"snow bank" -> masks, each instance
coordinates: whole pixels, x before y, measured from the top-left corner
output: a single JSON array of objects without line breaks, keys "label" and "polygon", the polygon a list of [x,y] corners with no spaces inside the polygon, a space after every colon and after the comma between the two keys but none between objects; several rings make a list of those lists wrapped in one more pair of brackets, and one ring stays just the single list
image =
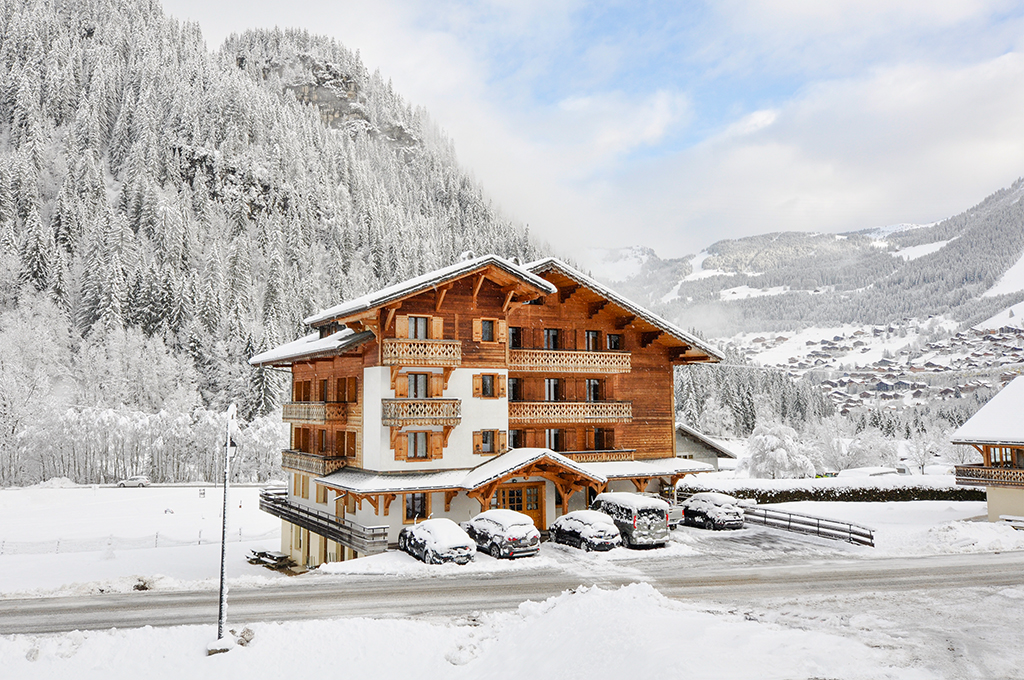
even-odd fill
[{"label": "snow bank", "polygon": [[[342,673],[347,677],[470,679],[507,677],[511,669],[532,668],[543,677],[594,678],[651,677],[690,677],[741,678],[934,678],[922,669],[899,667],[897,647],[875,648],[838,635],[752,620],[735,613],[671,601],[644,583],[609,591],[583,588],[540,602],[525,602],[514,612],[491,613],[453,622],[359,619],[250,624],[252,642],[207,658],[206,647],[215,636],[215,626],[75,632],[56,635],[21,635],[0,637],[0,654],[11,677],[56,680],[122,677],[144,669],[148,680],[182,677],[264,677],[269,671],[304,676]],[[305,653],[301,650],[336,648],[338,640],[345,640],[345,655]]]}]

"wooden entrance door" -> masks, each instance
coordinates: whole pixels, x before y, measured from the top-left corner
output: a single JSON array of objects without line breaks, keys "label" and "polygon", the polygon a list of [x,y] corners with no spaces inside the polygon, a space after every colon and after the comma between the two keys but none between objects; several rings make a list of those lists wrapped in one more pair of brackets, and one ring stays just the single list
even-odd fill
[{"label": "wooden entrance door", "polygon": [[510,509],[530,516],[538,530],[544,530],[544,483],[515,484],[500,485],[492,498],[492,507]]}]

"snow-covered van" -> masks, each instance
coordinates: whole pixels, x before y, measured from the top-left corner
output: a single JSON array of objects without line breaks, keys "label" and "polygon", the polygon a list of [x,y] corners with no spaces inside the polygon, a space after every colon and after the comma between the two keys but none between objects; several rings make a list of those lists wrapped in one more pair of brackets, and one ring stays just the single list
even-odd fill
[{"label": "snow-covered van", "polygon": [[592,503],[590,509],[602,512],[610,516],[620,530],[623,546],[628,547],[653,546],[663,547],[669,536],[668,521],[669,505],[666,501],[633,493],[617,492],[600,493]]}]

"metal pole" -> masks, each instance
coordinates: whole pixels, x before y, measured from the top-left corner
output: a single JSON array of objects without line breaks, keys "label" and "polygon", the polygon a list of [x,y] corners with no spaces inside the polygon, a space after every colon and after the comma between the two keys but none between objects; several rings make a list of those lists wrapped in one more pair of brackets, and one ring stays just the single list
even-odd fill
[{"label": "metal pole", "polygon": [[228,420],[226,428],[225,447],[225,460],[224,469],[222,525],[220,582],[220,591],[217,640],[223,639],[226,620],[227,596],[225,573],[226,565],[226,545],[228,502],[228,493],[230,458],[232,441],[231,436],[231,428],[235,413],[235,407],[233,403],[228,411]]}]

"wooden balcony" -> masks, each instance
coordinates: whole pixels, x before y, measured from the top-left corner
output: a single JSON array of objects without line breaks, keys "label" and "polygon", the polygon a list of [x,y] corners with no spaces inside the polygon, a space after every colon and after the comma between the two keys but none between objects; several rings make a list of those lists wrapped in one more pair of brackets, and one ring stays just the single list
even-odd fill
[{"label": "wooden balcony", "polygon": [[282,455],[282,468],[318,476],[325,476],[345,466],[348,459],[340,456],[327,456],[292,450],[283,450]]},{"label": "wooden balcony", "polygon": [[415,426],[432,426],[455,427],[461,423],[461,399],[385,399],[382,402],[382,425],[390,427]]},{"label": "wooden balcony", "polygon": [[286,489],[268,487],[260,491],[259,507],[263,511],[351,548],[361,554],[368,555],[386,552],[388,545],[388,527],[384,525],[378,526],[364,526],[345,518],[339,518],[327,512],[308,507],[289,500]]},{"label": "wooden balcony", "polygon": [[608,352],[529,349],[511,349],[509,353],[509,371],[588,374],[607,374],[628,373],[631,369],[631,354],[627,352]]},{"label": "wooden balcony", "polygon": [[583,423],[591,424],[604,423],[627,423],[632,421],[632,403],[628,401],[620,402],[582,402],[548,401],[536,402],[510,401],[509,406],[509,424]]},{"label": "wooden balcony", "polygon": [[1015,468],[995,467],[986,467],[981,464],[955,466],[956,481],[957,485],[972,486],[1023,487],[1024,487],[1024,470]]},{"label": "wooden balcony", "polygon": [[604,462],[633,461],[635,458],[635,449],[624,449],[622,450],[606,450],[584,451],[560,452],[563,455],[576,462],[585,463]]},{"label": "wooden balcony", "polygon": [[288,402],[283,405],[282,421],[292,423],[301,423],[324,424],[328,422],[343,421],[347,419],[348,411],[348,403],[336,402]]},{"label": "wooden balcony", "polygon": [[387,366],[444,367],[459,367],[462,362],[462,346],[460,341],[454,340],[432,340],[397,338],[387,338],[382,341],[381,350],[381,364]]}]

